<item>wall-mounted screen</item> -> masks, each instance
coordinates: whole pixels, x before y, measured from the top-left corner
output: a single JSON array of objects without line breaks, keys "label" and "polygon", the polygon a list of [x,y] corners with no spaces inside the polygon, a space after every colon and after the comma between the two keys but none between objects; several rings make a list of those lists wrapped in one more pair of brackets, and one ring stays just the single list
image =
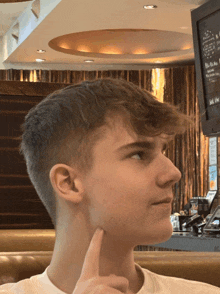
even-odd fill
[{"label": "wall-mounted screen", "polygon": [[191,14],[195,59],[196,79],[197,83],[198,97],[203,133],[207,136],[215,136],[220,134],[220,0],[212,0],[191,11]]}]

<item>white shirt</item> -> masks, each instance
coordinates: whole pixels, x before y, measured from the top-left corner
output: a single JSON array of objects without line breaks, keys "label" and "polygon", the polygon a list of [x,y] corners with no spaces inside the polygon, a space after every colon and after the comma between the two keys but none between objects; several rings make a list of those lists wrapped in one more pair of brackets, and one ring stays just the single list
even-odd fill
[{"label": "white shirt", "polygon": [[[142,272],[144,276],[144,282],[142,287],[137,294],[197,294],[220,294],[220,288],[209,284],[180,278],[166,276],[157,274],[146,269],[142,268],[136,263],[135,264],[136,268]],[[48,266],[42,274],[36,275],[28,279],[22,280],[16,283],[10,283],[4,284],[0,286],[0,294],[52,294],[66,294],[66,293],[57,288],[50,280],[47,273]]]}]

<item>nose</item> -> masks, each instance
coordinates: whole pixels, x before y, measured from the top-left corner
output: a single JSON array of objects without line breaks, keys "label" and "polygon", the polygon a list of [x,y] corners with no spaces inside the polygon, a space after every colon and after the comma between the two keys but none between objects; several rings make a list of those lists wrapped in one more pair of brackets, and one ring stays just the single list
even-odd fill
[{"label": "nose", "polygon": [[163,155],[163,159],[164,160],[160,161],[160,165],[159,167],[160,169],[157,175],[156,179],[157,183],[161,188],[168,187],[173,185],[180,180],[182,175],[179,169],[173,164],[171,160]]}]

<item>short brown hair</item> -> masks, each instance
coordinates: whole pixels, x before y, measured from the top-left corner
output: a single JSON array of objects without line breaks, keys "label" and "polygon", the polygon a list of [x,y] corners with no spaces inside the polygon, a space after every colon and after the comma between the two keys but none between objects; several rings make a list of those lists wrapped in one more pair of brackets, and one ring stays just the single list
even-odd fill
[{"label": "short brown hair", "polygon": [[22,139],[19,151],[24,157],[26,162],[28,175],[38,195],[50,216],[54,227],[56,227],[56,198],[49,177],[50,170],[55,164],[62,163],[71,166],[73,165],[85,174],[90,171],[93,166],[93,148],[96,142],[103,137],[103,133],[100,127],[107,125],[106,118],[119,114],[126,118],[129,126],[136,134],[146,136],[157,136],[163,133],[174,136],[185,132],[188,123],[193,123],[192,118],[180,112],[176,106],[166,103],[159,102],[150,92],[122,79],[104,78],[88,81],[84,81],[78,84],[68,86],[49,95],[38,104],[31,109],[26,116],[24,122],[21,126],[22,134]]}]

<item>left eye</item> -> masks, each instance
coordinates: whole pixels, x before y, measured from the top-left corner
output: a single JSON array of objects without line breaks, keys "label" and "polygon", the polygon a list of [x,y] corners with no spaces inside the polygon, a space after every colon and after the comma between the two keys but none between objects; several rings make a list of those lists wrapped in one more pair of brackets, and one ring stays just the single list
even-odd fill
[{"label": "left eye", "polygon": [[145,154],[145,152],[141,151],[139,152],[137,152],[131,155],[131,157],[133,157],[137,155],[141,158],[143,158],[143,157]]}]

